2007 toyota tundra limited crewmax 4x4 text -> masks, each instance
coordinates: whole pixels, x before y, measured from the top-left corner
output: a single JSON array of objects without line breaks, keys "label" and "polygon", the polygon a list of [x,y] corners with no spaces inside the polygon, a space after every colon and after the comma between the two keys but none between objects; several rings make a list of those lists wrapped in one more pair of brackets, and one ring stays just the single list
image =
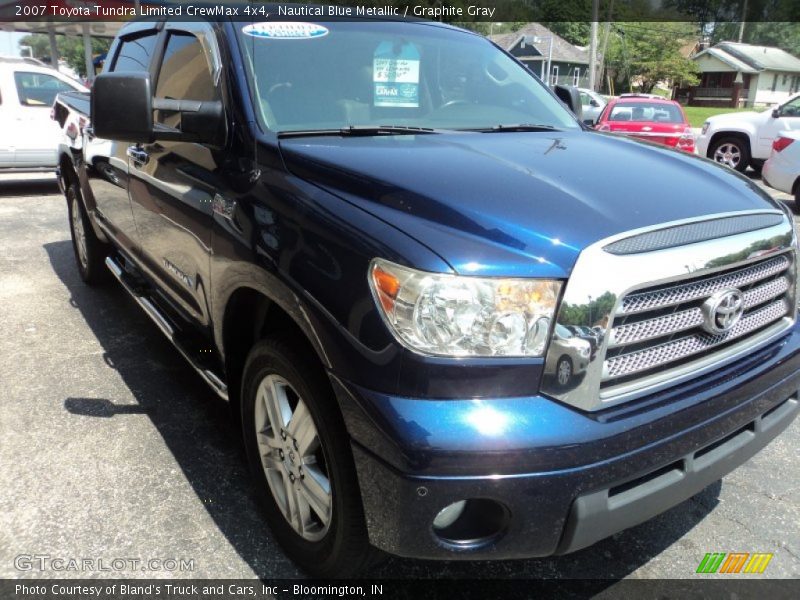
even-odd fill
[{"label": "2007 toyota tundra limited crewmax 4x4 text", "polygon": [[316,575],[348,575],[365,566],[380,549],[408,557],[478,559],[533,557],[572,552],[651,517],[697,493],[755,454],[789,424],[798,412],[800,332],[796,323],[797,243],[792,217],[748,180],[715,163],[666,148],[588,130],[534,75],[484,37],[434,22],[360,20],[317,23],[133,22],[123,26],[89,98],[67,93],[58,98],[54,113],[64,127],[60,166],[80,276],[89,284],[112,272],[210,386],[237,410],[256,489],[274,533],[291,558]]}]

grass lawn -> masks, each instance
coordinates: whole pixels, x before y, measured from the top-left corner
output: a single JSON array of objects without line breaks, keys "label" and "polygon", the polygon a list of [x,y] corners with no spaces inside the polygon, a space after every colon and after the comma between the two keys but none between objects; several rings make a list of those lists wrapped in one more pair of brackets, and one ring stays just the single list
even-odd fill
[{"label": "grass lawn", "polygon": [[740,109],[713,107],[693,107],[685,106],[683,107],[689,122],[692,127],[701,127],[703,123],[707,118],[715,115],[736,112],[751,111],[755,110],[757,113],[765,109],[761,108],[756,109],[750,108],[744,108]]}]

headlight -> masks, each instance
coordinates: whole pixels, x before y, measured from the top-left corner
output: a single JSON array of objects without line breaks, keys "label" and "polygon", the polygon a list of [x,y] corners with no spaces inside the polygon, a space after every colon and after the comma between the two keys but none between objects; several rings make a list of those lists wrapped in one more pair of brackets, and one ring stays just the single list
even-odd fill
[{"label": "headlight", "polygon": [[419,353],[443,356],[543,356],[561,285],[560,281],[539,279],[482,278],[422,272],[376,258],[370,267],[369,282],[378,307],[394,336],[407,347]]},{"label": "headlight", "polygon": [[710,123],[709,121],[705,121],[702,126],[701,131],[701,135],[705,135],[709,127]]}]

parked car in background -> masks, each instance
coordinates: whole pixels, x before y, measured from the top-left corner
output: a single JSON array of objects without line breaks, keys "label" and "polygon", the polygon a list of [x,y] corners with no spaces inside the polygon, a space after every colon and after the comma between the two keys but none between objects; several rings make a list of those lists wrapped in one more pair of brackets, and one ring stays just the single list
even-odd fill
[{"label": "parked car in background", "polygon": [[592,125],[596,122],[599,116],[607,103],[605,99],[599,94],[593,90],[582,88],[578,88],[582,106],[582,118],[584,123]]},{"label": "parked car in background", "polygon": [[597,349],[599,344],[599,340],[595,332],[588,327],[574,325],[570,325],[565,327],[577,337],[586,341],[590,344],[592,353],[594,353]]},{"label": "parked car in background", "polygon": [[620,98],[640,98],[657,99],[655,100],[663,99],[663,97],[656,94],[645,93],[633,92],[628,93],[623,93],[618,96]]},{"label": "parked car in background", "polygon": [[800,131],[781,132],[772,145],[772,152],[770,157],[763,166],[762,176],[765,183],[774,188],[794,196],[796,207],[800,206]]},{"label": "parked car in background", "polygon": [[544,373],[550,376],[554,376],[557,386],[562,387],[577,383],[575,379],[585,372],[593,351],[592,344],[579,336],[569,327],[556,323],[554,329],[551,344],[551,349],[545,362]]},{"label": "parked car in background", "polygon": [[695,151],[694,136],[688,121],[682,108],[677,102],[660,98],[628,95],[610,101],[598,119],[596,126],[596,130],[622,134],[643,139],[692,153]]},{"label": "parked car in background", "polygon": [[696,142],[698,153],[743,173],[749,166],[756,170],[760,170],[772,151],[772,143],[781,131],[800,130],[800,92],[784,103],[764,112],[740,112],[723,114],[711,117],[705,121]]},{"label": "parked car in background", "polygon": [[59,126],[50,118],[55,96],[62,91],[88,91],[84,86],[55,70],[30,59],[20,58],[0,58],[0,172],[21,171],[54,170],[57,163],[57,150],[60,137]]}]

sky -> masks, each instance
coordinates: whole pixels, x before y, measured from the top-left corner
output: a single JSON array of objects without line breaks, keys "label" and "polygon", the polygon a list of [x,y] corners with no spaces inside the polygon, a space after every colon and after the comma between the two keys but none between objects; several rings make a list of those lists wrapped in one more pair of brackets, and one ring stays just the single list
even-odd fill
[{"label": "sky", "polygon": [[18,41],[27,34],[0,32],[0,56],[19,56]]}]

